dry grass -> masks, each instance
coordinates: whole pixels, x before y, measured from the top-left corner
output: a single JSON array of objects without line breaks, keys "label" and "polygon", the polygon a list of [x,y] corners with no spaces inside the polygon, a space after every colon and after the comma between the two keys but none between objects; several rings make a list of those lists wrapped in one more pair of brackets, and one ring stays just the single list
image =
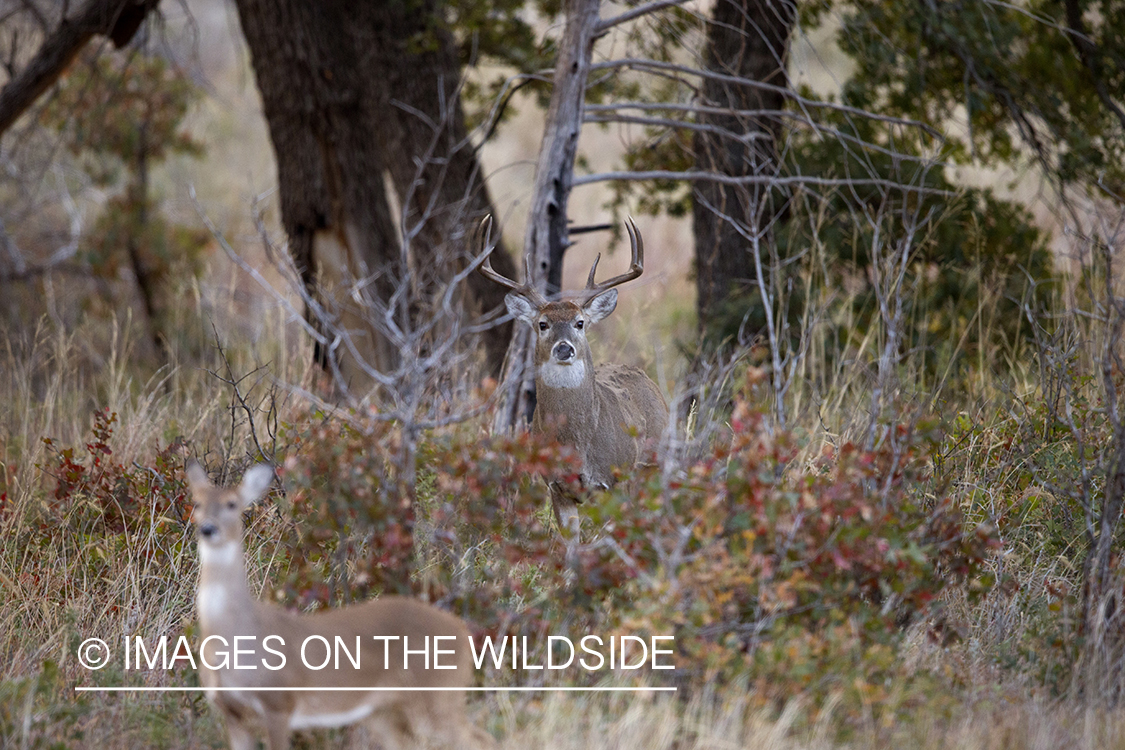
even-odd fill
[{"label": "dry grass", "polygon": [[[52,459],[41,438],[53,437],[62,445],[80,445],[88,436],[92,409],[107,406],[120,420],[111,443],[115,459],[144,466],[160,448],[179,438],[222,461],[237,460],[247,453],[249,426],[236,410],[232,419],[232,389],[207,370],[221,371],[226,364],[214,349],[203,360],[146,373],[133,356],[136,328],[126,320],[109,323],[107,349],[91,354],[84,329],[60,334],[45,324],[23,340],[9,340],[0,369],[0,439],[4,486],[16,510],[4,517],[0,546],[0,584],[5,592],[0,614],[0,714],[27,728],[27,741],[58,741],[73,747],[192,747],[221,745],[223,734],[200,696],[84,696],[76,701],[70,690],[83,673],[73,657],[77,638],[97,634],[113,644],[129,633],[164,634],[191,632],[196,558],[187,528],[178,539],[160,538],[170,554],[159,564],[144,553],[157,537],[128,538],[114,548],[99,548],[96,537],[74,537],[52,547],[20,547],[21,525],[32,521],[53,486],[42,470]],[[1119,714],[1094,712],[1076,701],[1049,699],[1031,678],[997,668],[994,660],[1029,626],[1025,599],[998,594],[982,603],[951,602],[969,630],[963,642],[942,650],[918,635],[900,656],[909,666],[937,673],[950,689],[925,699],[909,723],[842,728],[827,707],[810,726],[807,701],[799,694],[777,711],[762,711],[752,694],[738,684],[717,684],[702,692],[666,696],[493,694],[473,699],[474,720],[497,737],[502,748],[841,748],[846,747],[1093,748],[1125,746],[1125,722]],[[244,374],[269,361],[271,375],[286,382],[307,383],[307,349],[287,343],[285,322],[264,320],[252,336],[239,339],[237,325],[227,329],[226,357],[235,373]],[[276,518],[263,513],[249,533],[253,577],[262,584],[276,580]],[[1011,560],[1023,589],[1032,592],[1060,575],[1061,560],[1025,554]],[[867,398],[858,381],[836,399],[841,412],[823,412],[827,422],[847,423],[846,411]],[[359,734],[340,732],[310,735],[305,746],[357,746]],[[148,672],[104,677],[148,684],[181,683],[185,676]],[[237,301],[216,290],[206,304],[208,313],[237,317]],[[626,323],[601,344],[627,349],[637,328]],[[183,316],[204,315],[204,295],[185,295]],[[51,662],[60,666],[59,677],[51,677]],[[100,329],[105,323],[90,319],[85,325]]]},{"label": "dry grass", "polygon": [[569,696],[519,702],[491,701],[483,708],[494,727],[500,718],[501,747],[514,749],[531,747],[547,749],[612,748],[619,750],[731,750],[742,747],[757,750],[826,750],[838,748],[895,748],[983,750],[1057,750],[1087,748],[1116,748],[1125,746],[1125,721],[1118,712],[1089,710],[1033,700],[982,700],[962,706],[951,716],[932,715],[922,711],[910,725],[863,728],[847,739],[836,738],[829,713],[813,727],[795,728],[800,704],[799,696],[777,716],[751,709],[747,694],[732,690],[711,692],[684,701],[678,698],[590,697]]},{"label": "dry grass", "polygon": [[[181,288],[173,327],[185,332],[168,365],[158,369],[145,360],[140,326],[126,314],[113,318],[75,315],[78,324],[64,331],[50,321],[8,332],[0,352],[0,489],[8,498],[0,522],[0,730],[0,748],[42,746],[183,748],[222,745],[221,730],[200,696],[75,696],[71,689],[83,673],[74,660],[75,639],[96,634],[112,643],[131,633],[178,634],[193,627],[196,557],[187,528],[178,539],[141,535],[106,549],[96,537],[76,535],[50,547],[20,545],[26,524],[34,523],[54,486],[44,471],[53,458],[42,438],[77,447],[88,438],[93,410],[105,408],[119,416],[111,446],[115,460],[129,465],[150,463],[157,450],[180,439],[217,464],[235,464],[249,454],[249,423],[232,402],[232,388],[209,371],[239,377],[268,366],[242,384],[255,404],[268,397],[274,382],[311,385],[309,343],[298,336],[272,299],[216,254],[201,282]],[[1073,559],[1045,555],[1026,543],[1001,561],[1019,584],[1014,594],[1000,592],[977,604],[954,598],[949,607],[967,631],[960,642],[942,649],[917,636],[899,656],[906,665],[936,673],[945,689],[925,698],[908,723],[841,728],[828,706],[811,723],[803,695],[768,712],[739,684],[721,684],[675,696],[493,694],[473,699],[474,718],[506,748],[779,748],[1125,748],[1125,715],[1089,708],[1077,699],[1054,698],[1030,676],[1001,668],[999,662],[1034,624],[1029,603],[1048,583],[1073,577]],[[186,184],[195,184],[201,202],[234,244],[254,265],[267,265],[245,208],[274,182],[272,158],[241,50],[205,50],[204,59],[227,61],[205,71],[218,95],[193,116],[192,129],[211,145],[205,161],[174,161],[153,177],[180,221],[191,224],[195,209],[183,197]],[[687,370],[677,342],[690,343],[695,335],[693,288],[687,278],[692,240],[687,222],[662,219],[642,222],[649,262],[643,281],[625,290],[618,312],[591,335],[597,359],[641,364],[671,397]],[[823,335],[817,332],[790,394],[795,429],[808,435],[812,456],[820,440],[840,441],[866,424],[872,399],[871,360],[879,342],[873,333],[845,357],[830,357]],[[532,169],[528,157],[538,147],[538,114],[529,107],[483,152],[500,212],[511,219],[509,241],[514,247],[523,236],[517,204],[526,203]],[[1011,382],[1000,382],[980,366],[963,391],[941,402],[945,416],[967,413],[987,424],[960,451],[982,450],[1003,430],[1012,397],[1033,398],[1031,380],[1015,366]],[[263,514],[249,533],[252,576],[262,584],[277,579],[276,520]],[[567,286],[579,285],[595,253],[605,249],[605,235],[586,236],[568,255]],[[907,361],[896,397],[913,405],[933,397],[932,385]],[[602,222],[607,193],[588,187],[572,203],[572,213],[588,223]],[[189,3],[208,41],[231,20],[221,5]],[[591,132],[585,148],[592,161],[612,160],[620,134]],[[303,741],[307,747],[358,745],[349,733],[325,733]],[[984,483],[967,461],[955,484],[969,488]],[[182,682],[187,676],[144,673],[131,681]],[[992,354],[1017,365],[1030,359],[1023,351]],[[145,552],[159,542],[168,553],[160,563]],[[850,326],[847,303],[830,325]],[[601,272],[611,274],[623,260],[614,253]],[[276,232],[276,210],[269,208],[266,219]],[[721,421],[721,410],[703,417]]]}]

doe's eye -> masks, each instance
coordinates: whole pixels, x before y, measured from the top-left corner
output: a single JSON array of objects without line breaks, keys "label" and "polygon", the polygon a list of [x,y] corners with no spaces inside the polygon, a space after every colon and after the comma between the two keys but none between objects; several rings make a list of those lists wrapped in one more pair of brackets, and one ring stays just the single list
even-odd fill
[{"label": "doe's eye", "polygon": [[576,329],[580,329],[580,330],[584,328],[584,320],[580,319],[575,322],[575,325]]},{"label": "doe's eye", "polygon": [[547,322],[543,321],[539,321],[539,329],[542,331],[546,331],[549,327]]},{"label": "doe's eye", "polygon": [[227,505],[228,509],[233,510],[237,507],[235,501],[231,500],[232,501],[228,501]]}]

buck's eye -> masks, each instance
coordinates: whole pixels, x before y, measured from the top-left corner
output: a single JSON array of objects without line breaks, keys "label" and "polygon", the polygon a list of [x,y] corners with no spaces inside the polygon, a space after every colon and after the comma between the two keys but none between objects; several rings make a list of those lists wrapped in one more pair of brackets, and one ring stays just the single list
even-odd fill
[{"label": "buck's eye", "polygon": [[228,509],[233,510],[237,507],[235,501],[231,500],[232,501],[228,501],[227,506]]},{"label": "buck's eye", "polygon": [[575,322],[575,327],[580,330],[584,328],[584,321],[580,319]]},{"label": "buck's eye", "polygon": [[548,323],[544,321],[540,321],[539,324],[539,330],[544,331],[548,330]]}]

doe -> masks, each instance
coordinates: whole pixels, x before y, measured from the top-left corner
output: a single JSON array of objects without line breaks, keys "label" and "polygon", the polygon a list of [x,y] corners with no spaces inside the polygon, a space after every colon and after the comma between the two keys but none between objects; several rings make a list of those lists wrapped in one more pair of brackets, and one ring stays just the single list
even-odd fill
[{"label": "doe", "polygon": [[[537,337],[534,352],[536,399],[532,430],[551,435],[562,444],[573,446],[581,459],[581,480],[584,488],[608,488],[613,482],[614,468],[630,470],[642,459],[644,437],[659,439],[669,422],[668,406],[656,384],[639,368],[615,364],[601,364],[595,367],[587,335],[588,326],[607,318],[616,308],[618,293],[616,287],[643,274],[643,241],[631,218],[626,224],[632,246],[630,271],[598,284],[594,281],[600,255],[594,260],[585,289],[567,298],[548,301],[531,284],[530,257],[526,258],[526,282],[522,285],[495,272],[489,258],[496,245],[487,246],[491,216],[485,218],[478,231],[478,240],[487,256],[480,270],[488,278],[512,290],[504,298],[510,315],[532,326]],[[557,482],[549,483],[556,520],[564,531],[575,532],[578,526],[577,505],[584,499]]]},{"label": "doe", "polygon": [[[238,488],[215,487],[200,464],[192,462],[186,471],[194,502],[193,519],[197,532],[201,571],[196,603],[202,636],[200,674],[208,699],[223,716],[231,749],[256,748],[255,733],[265,730],[268,750],[287,749],[291,731],[317,727],[339,727],[362,721],[387,750],[428,741],[455,747],[471,744],[491,744],[467,722],[465,690],[474,677],[468,629],[462,620],[421,602],[401,597],[384,597],[367,603],[310,614],[297,614],[254,599],[248,587],[244,562],[242,512],[264,495],[275,477],[271,467],[259,464],[248,470]],[[420,691],[416,688],[439,688],[435,691]]]}]

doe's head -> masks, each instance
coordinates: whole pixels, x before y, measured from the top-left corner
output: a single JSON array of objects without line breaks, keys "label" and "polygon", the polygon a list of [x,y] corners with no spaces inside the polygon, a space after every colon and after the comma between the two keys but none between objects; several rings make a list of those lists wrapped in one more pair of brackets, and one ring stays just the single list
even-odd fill
[{"label": "doe's head", "polygon": [[274,471],[270,466],[263,464],[256,465],[247,470],[240,484],[235,488],[217,487],[210,482],[206,472],[199,463],[192,461],[187,467],[186,474],[194,505],[192,517],[200,544],[218,547],[241,540],[242,530],[242,513],[265,495],[274,479]]}]

